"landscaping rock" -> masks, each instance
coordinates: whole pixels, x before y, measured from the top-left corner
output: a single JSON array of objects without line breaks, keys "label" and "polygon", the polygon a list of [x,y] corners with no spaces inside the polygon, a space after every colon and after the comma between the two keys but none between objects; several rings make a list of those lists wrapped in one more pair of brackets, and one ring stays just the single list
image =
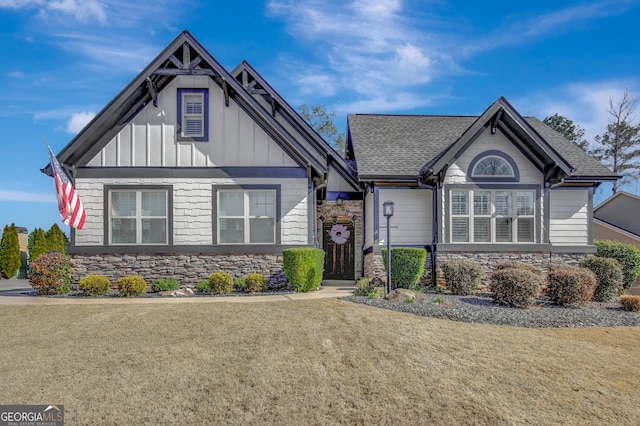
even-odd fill
[{"label": "landscaping rock", "polygon": [[396,302],[404,302],[408,300],[413,301],[415,300],[415,293],[409,289],[398,288],[385,295],[384,299],[389,301]]},{"label": "landscaping rock", "polygon": [[160,295],[164,296],[173,297],[184,297],[193,296],[194,294],[193,290],[189,288],[183,288],[185,289],[180,289],[172,291],[166,291],[160,292]]}]

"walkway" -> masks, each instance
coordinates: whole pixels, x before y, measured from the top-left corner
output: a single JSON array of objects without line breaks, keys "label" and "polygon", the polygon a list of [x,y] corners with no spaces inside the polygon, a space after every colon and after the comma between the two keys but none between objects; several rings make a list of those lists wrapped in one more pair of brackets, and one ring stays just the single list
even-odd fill
[{"label": "walkway", "polygon": [[48,305],[77,304],[144,303],[247,303],[318,299],[329,298],[337,298],[352,295],[355,287],[352,281],[325,281],[318,291],[303,293],[295,293],[253,296],[195,297],[168,297],[146,298],[122,298],[118,297],[100,298],[59,298],[34,296],[33,291],[27,280],[0,280],[0,305]]}]

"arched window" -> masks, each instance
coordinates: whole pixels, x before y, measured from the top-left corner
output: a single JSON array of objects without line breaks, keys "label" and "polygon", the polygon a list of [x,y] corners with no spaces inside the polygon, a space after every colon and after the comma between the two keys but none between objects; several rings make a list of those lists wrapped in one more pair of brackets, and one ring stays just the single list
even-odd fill
[{"label": "arched window", "polygon": [[518,169],[513,159],[503,152],[496,150],[489,150],[478,155],[470,162],[467,176],[470,181],[487,182],[503,181],[514,182],[518,182],[520,177]]},{"label": "arched window", "polygon": [[472,171],[472,177],[487,177],[491,176],[506,177],[514,177],[514,171],[505,159],[492,155],[491,156],[487,156],[477,162]]}]

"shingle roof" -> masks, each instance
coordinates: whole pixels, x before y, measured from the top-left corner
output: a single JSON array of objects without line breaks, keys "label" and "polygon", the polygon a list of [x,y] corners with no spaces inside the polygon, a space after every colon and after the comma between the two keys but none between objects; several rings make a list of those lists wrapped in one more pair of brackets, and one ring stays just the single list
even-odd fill
[{"label": "shingle roof", "polygon": [[[360,179],[365,180],[372,177],[417,177],[425,164],[432,163],[445,153],[448,147],[452,144],[477,120],[478,116],[396,115],[357,114],[348,116],[348,129]],[[614,178],[616,175],[576,145],[534,117],[525,117],[526,122],[566,161],[575,169],[571,176],[588,178],[601,177]]]}]

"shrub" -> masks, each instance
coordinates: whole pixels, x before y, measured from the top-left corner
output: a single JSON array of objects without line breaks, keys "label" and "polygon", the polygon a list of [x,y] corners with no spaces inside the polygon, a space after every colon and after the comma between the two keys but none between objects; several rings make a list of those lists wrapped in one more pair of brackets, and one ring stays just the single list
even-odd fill
[{"label": "shrub", "polygon": [[245,291],[247,286],[246,277],[239,277],[234,279],[234,286],[236,290],[241,291]]},{"label": "shrub", "polygon": [[491,282],[489,288],[492,293],[493,302],[511,307],[526,309],[532,306],[540,292],[542,285],[542,281],[541,276],[532,271],[530,268],[521,268],[516,265],[512,265],[515,267],[508,268],[502,267],[500,268],[496,267],[491,277]]},{"label": "shrub", "polygon": [[597,283],[597,277],[593,272],[586,268],[569,266],[558,267],[549,272],[548,277],[548,286],[547,290],[549,298],[552,302],[567,307],[579,307],[586,306],[593,297]]},{"label": "shrub", "polygon": [[446,283],[447,288],[452,294],[459,295],[468,295],[475,294],[477,288],[481,283],[483,272],[482,266],[477,262],[469,260],[452,260],[441,263],[441,266]]},{"label": "shrub", "polygon": [[620,301],[622,309],[633,312],[640,312],[640,296],[630,295],[620,296]]},{"label": "shrub", "polygon": [[152,289],[154,292],[169,291],[174,291],[179,289],[180,285],[179,281],[174,278],[167,278],[169,279],[156,280],[152,282]]},{"label": "shrub", "polygon": [[41,295],[49,295],[66,293],[71,279],[72,264],[69,258],[63,254],[58,252],[49,252],[32,261],[29,266],[29,281],[31,286]]},{"label": "shrub", "polygon": [[0,242],[0,275],[5,278],[11,278],[15,276],[17,271],[20,269],[21,263],[19,240],[18,233],[15,224],[12,223],[10,226],[5,225]]},{"label": "shrub", "polygon": [[233,289],[233,279],[231,275],[227,272],[220,271],[211,274],[208,278],[210,285],[211,293],[216,294],[225,294],[231,292]]},{"label": "shrub", "polygon": [[78,285],[79,289],[82,291],[83,295],[87,296],[94,297],[106,294],[109,292],[111,284],[109,279],[107,277],[98,275],[87,275],[79,280]]},{"label": "shrub", "polygon": [[119,295],[123,297],[134,297],[139,295],[145,293],[147,288],[147,284],[145,280],[141,277],[135,276],[126,276],[118,279],[116,283],[119,289]]},{"label": "shrub", "polygon": [[207,292],[211,292],[211,285],[208,279],[207,280],[203,280],[199,282],[196,286],[196,291],[202,293]]},{"label": "shrub", "polygon": [[[427,253],[425,249],[417,248],[407,248],[400,247],[396,248],[391,248],[391,289],[402,288],[415,290],[418,286],[422,275],[424,272],[424,267]],[[387,250],[383,247],[382,252],[383,263],[386,271],[387,267]]]},{"label": "shrub", "polygon": [[504,261],[497,264],[494,269],[494,273],[496,271],[507,269],[512,269],[525,270],[533,273],[538,276],[542,278],[544,274],[542,269],[534,265],[522,261],[514,260],[510,260],[508,261]]},{"label": "shrub", "polygon": [[250,273],[245,278],[246,286],[245,291],[250,292],[263,292],[267,290],[266,278],[262,274],[258,273]]},{"label": "shrub", "polygon": [[621,265],[624,277],[623,284],[623,292],[632,287],[640,272],[640,251],[635,246],[628,244],[623,244],[616,241],[606,240],[597,240],[593,242],[597,248],[596,256],[616,259]]},{"label": "shrub", "polygon": [[588,269],[595,273],[598,282],[593,299],[598,302],[610,302],[618,293],[622,289],[624,276],[620,264],[617,260],[610,258],[592,256],[581,260],[580,266]]},{"label": "shrub", "polygon": [[354,296],[368,296],[372,289],[376,288],[370,284],[371,280],[370,279],[365,277],[360,279],[356,282],[356,288],[354,291]]},{"label": "shrub", "polygon": [[286,276],[295,291],[306,292],[318,289],[322,281],[324,266],[324,250],[317,248],[292,248],[283,250],[283,268]]}]

